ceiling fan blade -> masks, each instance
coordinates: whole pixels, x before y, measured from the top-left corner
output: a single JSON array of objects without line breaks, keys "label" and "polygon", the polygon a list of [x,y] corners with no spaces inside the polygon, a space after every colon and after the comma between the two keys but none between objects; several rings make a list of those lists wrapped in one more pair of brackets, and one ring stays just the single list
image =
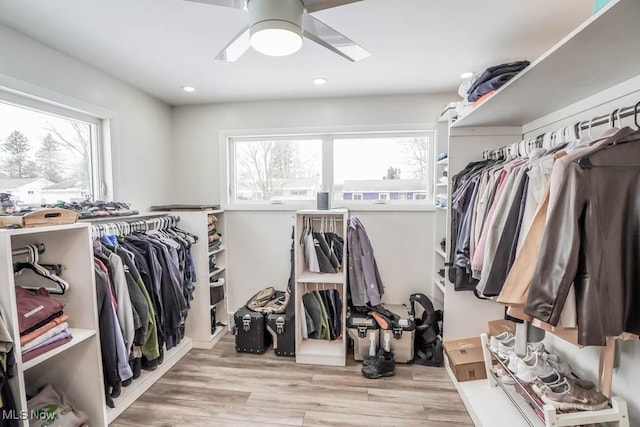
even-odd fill
[{"label": "ceiling fan blade", "polygon": [[247,0],[184,0],[187,1],[201,3],[218,6],[225,7],[240,9],[246,9]]},{"label": "ceiling fan blade", "polygon": [[351,3],[357,2],[363,0],[302,0],[308,13],[310,13],[322,10],[340,6]]},{"label": "ceiling fan blade", "polygon": [[250,33],[248,25],[240,33],[234,37],[231,41],[214,59],[219,60],[230,62],[234,62],[248,50],[250,46]]},{"label": "ceiling fan blade", "polygon": [[304,36],[330,50],[353,62],[363,59],[371,55],[371,53],[334,29],[308,14],[303,14],[303,21]]}]

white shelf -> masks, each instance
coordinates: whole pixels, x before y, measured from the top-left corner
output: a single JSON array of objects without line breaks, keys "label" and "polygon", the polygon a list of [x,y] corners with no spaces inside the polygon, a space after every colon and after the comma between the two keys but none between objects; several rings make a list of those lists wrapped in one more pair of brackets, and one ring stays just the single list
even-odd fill
[{"label": "white shelf", "polygon": [[306,271],[298,275],[296,281],[300,283],[335,283],[339,284],[344,283],[344,272],[332,273],[315,273]]},{"label": "white shelf", "polygon": [[439,290],[444,294],[445,292],[445,285],[440,282],[440,280],[436,279],[434,279],[434,283]]},{"label": "white shelf", "polygon": [[447,158],[440,160],[435,163],[438,165],[448,165],[449,161],[449,160],[448,156]]},{"label": "white shelf", "polygon": [[216,307],[221,304],[225,302],[226,298],[226,297],[224,298],[217,303],[212,305],[210,303],[210,308],[212,308]]},{"label": "white shelf", "polygon": [[219,267],[209,273],[209,278],[210,278],[220,273],[226,269],[226,267],[222,266],[223,267]]},{"label": "white shelf", "polygon": [[211,338],[205,341],[201,341],[193,340],[192,344],[193,348],[210,350],[215,346],[228,331],[226,326],[217,326],[214,334],[209,337]]},{"label": "white shelf", "polygon": [[436,206],[436,209],[444,211],[448,210],[447,209],[447,207]]},{"label": "white shelf", "polygon": [[[528,427],[529,425],[513,405],[502,389],[495,387],[490,387],[486,379],[473,381],[458,382],[450,368],[447,360],[445,364],[446,369],[475,425],[479,427]],[[499,410],[499,419],[495,416]]]},{"label": "white shelf", "polygon": [[224,251],[226,249],[223,247],[221,247],[213,251],[208,252],[208,253],[209,258],[210,256],[215,255],[219,253]]},{"label": "white shelf", "polygon": [[304,364],[317,364],[333,366],[345,366],[346,349],[344,340],[342,339],[332,341],[317,339],[303,339],[296,350],[296,362]]},{"label": "white shelf", "polygon": [[128,387],[122,387],[122,393],[118,398],[114,399],[115,408],[107,408],[107,417],[109,425],[123,412],[132,404],[160,378],[180,360],[183,356],[187,354],[192,347],[192,340],[186,336],[179,345],[165,352],[163,363],[158,366],[154,371],[148,371],[142,370],[141,376],[133,381]]},{"label": "white shelf", "polygon": [[440,183],[436,183],[436,187],[448,187],[448,183],[442,183],[438,182]]},{"label": "white shelf", "polygon": [[439,248],[436,248],[435,250],[436,254],[440,255],[441,257],[446,259],[446,253]]},{"label": "white shelf", "polygon": [[70,348],[75,346],[96,335],[96,331],[92,330],[72,328],[68,328],[73,338],[70,341],[64,344],[22,364],[23,371],[34,367],[63,352]]},{"label": "white shelf", "polygon": [[348,213],[348,210],[343,208],[334,208],[336,209],[322,210],[316,210],[312,209],[302,210],[296,211],[300,215],[311,216],[315,215],[316,216],[342,216]]},{"label": "white shelf", "polygon": [[16,229],[0,229],[0,233],[6,233],[10,235],[20,235],[40,233],[46,233],[54,231],[60,231],[77,229],[81,229],[89,227],[89,223],[82,223],[78,222],[78,223],[59,225],[36,227],[31,227]]},{"label": "white shelf", "polygon": [[535,61],[526,69],[501,88],[492,96],[470,113],[453,124],[452,128],[476,126],[520,126],[567,106],[636,76],[640,73],[640,55],[629,54],[640,51],[640,37],[638,31],[638,23],[640,19],[640,3],[636,0],[613,0],[598,13],[592,17]]}]

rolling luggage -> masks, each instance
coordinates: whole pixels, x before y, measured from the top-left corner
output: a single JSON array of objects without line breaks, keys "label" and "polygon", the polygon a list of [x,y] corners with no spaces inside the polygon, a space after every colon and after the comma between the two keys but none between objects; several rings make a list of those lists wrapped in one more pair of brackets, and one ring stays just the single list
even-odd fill
[{"label": "rolling luggage", "polygon": [[266,328],[266,316],[261,313],[253,311],[244,306],[234,313],[235,333],[235,348],[237,352],[253,353],[260,354],[265,352],[271,344],[271,336]]},{"label": "rolling luggage", "polygon": [[274,351],[277,356],[295,357],[295,323],[287,320],[286,314],[282,313],[283,314],[267,314],[267,328],[272,337]]}]

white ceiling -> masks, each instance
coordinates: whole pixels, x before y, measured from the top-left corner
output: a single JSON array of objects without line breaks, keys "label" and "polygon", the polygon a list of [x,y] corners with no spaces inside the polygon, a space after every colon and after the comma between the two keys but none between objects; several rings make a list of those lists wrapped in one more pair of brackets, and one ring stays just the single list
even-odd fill
[{"label": "white ceiling", "polygon": [[[373,56],[356,63],[352,63],[306,39],[302,50],[289,57],[271,58],[250,50],[235,63],[218,62],[213,58],[247,23],[248,16],[244,11],[179,0],[0,0],[0,23],[121,79],[173,105],[246,100],[412,93],[438,93],[455,91],[460,81],[459,74],[465,71],[481,71],[488,66],[507,61],[523,59],[533,60],[568,34],[590,15],[593,2],[585,0],[367,0],[319,12],[313,15],[371,51]],[[321,87],[311,84],[314,77],[326,77],[329,83]],[[197,92],[188,94],[179,89],[183,85],[193,85]]]}]

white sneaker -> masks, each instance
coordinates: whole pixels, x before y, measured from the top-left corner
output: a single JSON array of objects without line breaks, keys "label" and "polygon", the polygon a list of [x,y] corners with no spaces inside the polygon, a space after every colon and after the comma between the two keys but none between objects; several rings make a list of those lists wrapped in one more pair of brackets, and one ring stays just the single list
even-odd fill
[{"label": "white sneaker", "polygon": [[543,358],[539,354],[534,352],[529,360],[519,359],[517,363],[516,377],[524,383],[531,383],[535,377],[545,378],[553,374],[555,369]]},{"label": "white sneaker", "polygon": [[505,360],[509,358],[509,354],[513,352],[515,348],[516,341],[515,337],[512,337],[508,339],[503,341],[499,341],[498,346],[498,356]]},{"label": "white sneaker", "polygon": [[492,336],[490,339],[490,347],[492,351],[497,352],[499,351],[499,343],[502,342],[506,341],[513,337],[514,336],[510,333],[508,332],[504,332],[496,336]]},{"label": "white sneaker", "polygon": [[554,368],[557,371],[565,376],[570,376],[572,373],[572,369],[569,364],[565,362],[561,362],[558,355],[549,353],[542,353],[542,356],[548,364]]}]

